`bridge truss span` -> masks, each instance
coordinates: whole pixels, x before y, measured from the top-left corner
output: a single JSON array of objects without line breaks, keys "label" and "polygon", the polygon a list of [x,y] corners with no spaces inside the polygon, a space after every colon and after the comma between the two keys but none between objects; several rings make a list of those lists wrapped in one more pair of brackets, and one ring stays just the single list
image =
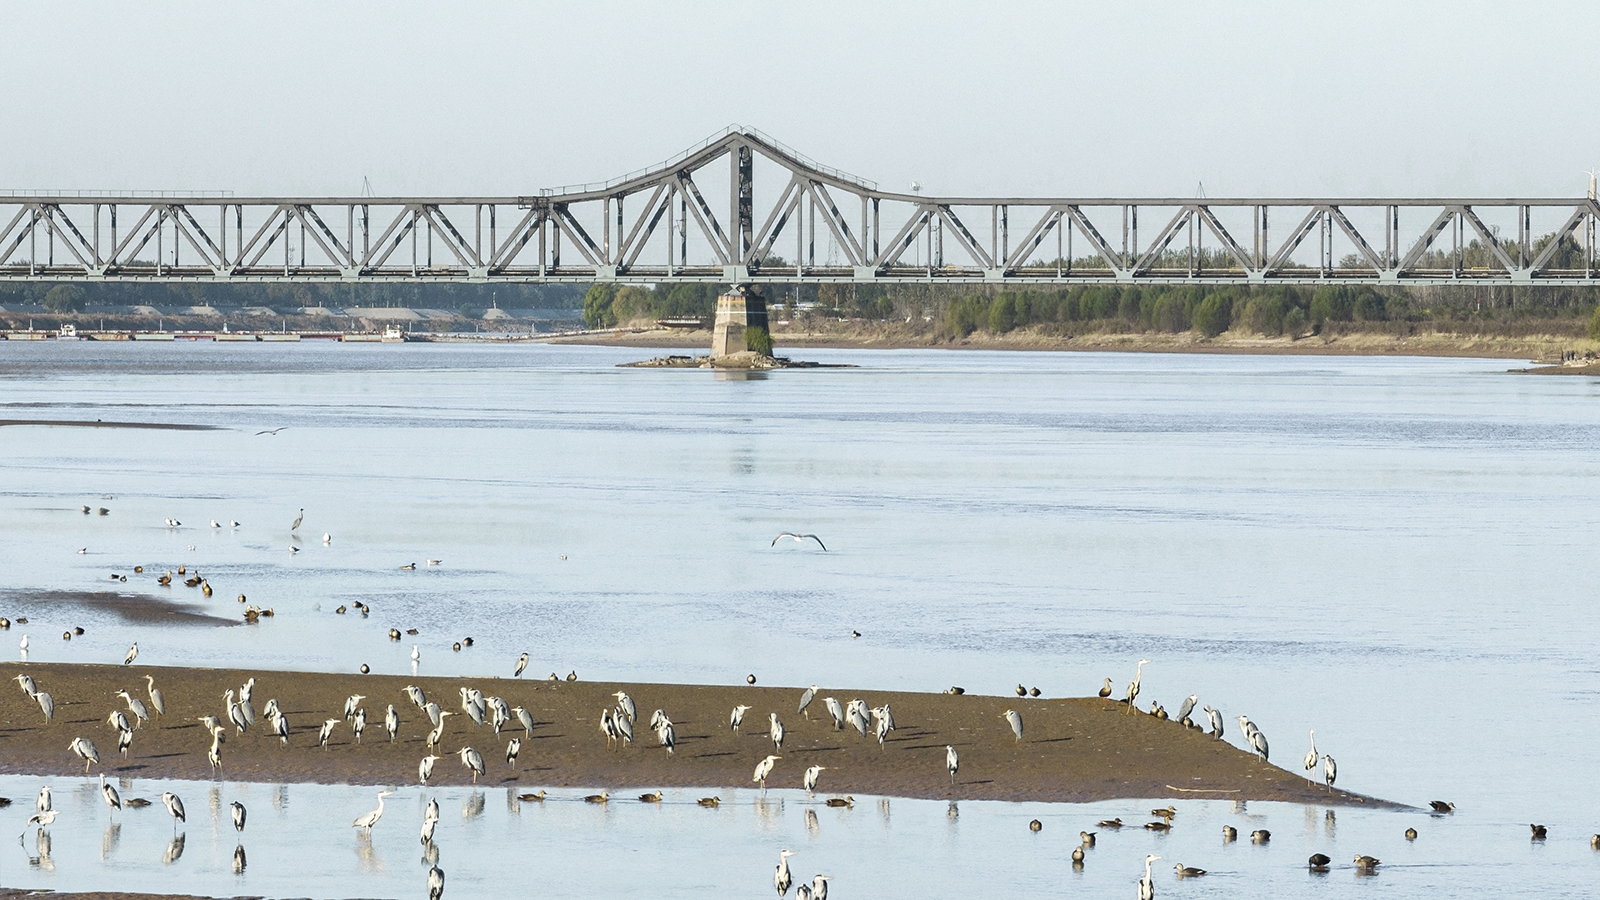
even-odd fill
[{"label": "bridge truss span", "polygon": [[880,190],[875,183],[820,165],[753,129],[735,126],[659,166],[603,183],[496,197],[234,197],[229,194],[0,192],[0,281],[315,282],[777,283],[1124,284],[1595,284],[1599,206],[1594,199],[1286,198],[1281,199],[940,197]]}]

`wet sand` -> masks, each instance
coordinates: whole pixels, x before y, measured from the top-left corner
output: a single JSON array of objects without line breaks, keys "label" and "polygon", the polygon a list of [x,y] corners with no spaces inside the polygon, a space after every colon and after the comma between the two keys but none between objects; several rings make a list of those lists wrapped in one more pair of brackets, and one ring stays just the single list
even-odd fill
[{"label": "wet sand", "polygon": [[[412,683],[450,711],[432,784],[465,784],[472,780],[455,751],[472,745],[488,766],[481,785],[625,792],[678,788],[702,797],[750,787],[754,766],[770,752],[782,756],[767,783],[772,788],[799,788],[806,767],[825,765],[818,793],[943,799],[1080,802],[1123,798],[1264,800],[1392,807],[1388,801],[1331,791],[1202,733],[1098,698],[1036,699],[822,689],[807,718],[795,713],[800,689],[744,686],[630,684],[471,678],[432,678],[174,668],[8,663],[0,666],[0,772],[81,777],[84,764],[67,750],[73,737],[88,737],[100,748],[101,764],[89,772],[136,779],[212,777],[206,754],[210,739],[195,717],[224,714],[222,694],[255,674],[254,704],[258,712],[274,697],[291,722],[288,747],[267,732],[264,720],[244,735],[232,731],[222,750],[224,773],[229,781],[414,784],[431,722],[402,692]],[[124,706],[112,693],[123,688],[144,700],[146,673],[164,693],[168,713],[137,730],[128,759],[118,756],[108,713]],[[874,738],[834,729],[821,697],[891,704],[897,726],[881,749]],[[530,735],[510,724],[500,736],[460,714],[460,687],[474,687],[529,710],[536,725]],[[636,743],[609,751],[598,719],[620,689],[637,703]],[[327,749],[317,747],[318,727],[327,718],[339,718],[347,695],[367,694],[368,725],[359,745],[342,718]],[[51,725],[12,679],[24,671],[55,698],[55,718]],[[678,739],[674,754],[659,746],[647,723],[657,707],[671,716]],[[768,712],[777,712],[787,731],[782,751],[767,736]],[[1025,720],[1025,740],[1016,742],[1001,714],[1015,708]],[[390,744],[382,723],[389,702],[400,716],[398,740]],[[945,744],[955,745],[962,762],[953,786],[945,768]],[[736,704],[750,705],[741,735],[728,729],[729,713]],[[514,771],[504,758],[509,738],[521,737],[521,753]]]},{"label": "wet sand", "polygon": [[[108,591],[46,591],[15,589],[0,589],[0,607],[15,607],[20,603],[45,604],[52,610],[65,611],[79,609],[112,614],[124,621],[141,624],[158,624],[176,626],[230,627],[243,624],[244,619],[228,619],[211,614],[206,607],[163,599],[159,596]],[[54,618],[70,620],[71,616],[64,614]]]},{"label": "wet sand", "polygon": [[108,428],[125,428],[167,430],[220,430],[217,426],[194,424],[134,422],[109,422],[97,420],[0,419],[0,426],[50,426]]}]

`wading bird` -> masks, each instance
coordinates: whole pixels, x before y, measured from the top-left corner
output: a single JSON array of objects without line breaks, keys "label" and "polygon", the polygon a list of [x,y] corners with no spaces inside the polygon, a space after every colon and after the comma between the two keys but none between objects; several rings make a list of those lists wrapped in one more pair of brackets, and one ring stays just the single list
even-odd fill
[{"label": "wading bird", "polygon": [[765,780],[771,773],[777,760],[782,757],[770,755],[758,763],[754,771],[752,781],[760,783],[763,791],[766,789]]},{"label": "wading bird", "polygon": [[1303,765],[1304,769],[1308,772],[1314,771],[1319,761],[1319,755],[1315,747],[1314,734],[1314,729],[1310,731],[1310,749],[1304,758]]},{"label": "wading bird", "polygon": [[512,738],[508,743],[506,753],[507,762],[515,769],[515,762],[520,752],[521,742],[519,738]]},{"label": "wading bird", "polygon": [[334,728],[342,720],[334,719],[326,719],[319,730],[318,742],[322,749],[326,750]]},{"label": "wading bird", "polygon": [[826,900],[828,892],[827,882],[833,877],[819,874],[814,877],[811,889],[811,894],[812,900]]},{"label": "wading bird", "polygon": [[352,731],[358,742],[361,743],[366,721],[366,712],[364,707],[358,709],[352,721]]},{"label": "wading bird", "polygon": [[154,686],[153,676],[148,674],[145,677],[147,681],[147,692],[151,706],[158,715],[164,715],[165,711],[164,699],[161,691]]},{"label": "wading bird", "polygon": [[395,708],[392,704],[388,704],[384,719],[384,726],[392,743],[396,740],[399,721]]},{"label": "wading bird", "polygon": [[54,704],[52,695],[48,692],[40,691],[35,695],[34,699],[38,704],[48,724],[53,720]]},{"label": "wading bird", "polygon": [[123,665],[131,665],[138,656],[138,646],[136,641],[130,647],[125,656]]},{"label": "wading bird", "polygon": [[343,716],[345,721],[350,721],[355,716],[360,700],[365,699],[365,695],[354,694],[348,697],[344,705]]},{"label": "wading bird", "polygon": [[778,719],[775,713],[769,713],[769,736],[775,745],[775,749],[781,750],[785,733],[784,725]]},{"label": "wading bird", "polygon": [[842,730],[845,726],[845,715],[842,707],[837,699],[832,697],[825,697],[823,703],[833,722],[835,730]]},{"label": "wading bird", "polygon": [[422,758],[419,764],[418,771],[419,781],[422,785],[426,785],[433,772],[434,764],[441,758],[434,755],[429,755]]},{"label": "wading bird", "polygon": [[298,515],[291,526],[291,532],[297,531],[303,521],[304,515],[304,510],[301,508]]},{"label": "wading bird", "polygon": [[20,674],[14,677],[25,694],[31,699],[35,698],[38,692],[36,684],[32,677],[26,674]]},{"label": "wading bird", "polygon": [[669,754],[675,754],[675,733],[673,725],[670,721],[664,721],[657,731],[660,744],[665,747]]},{"label": "wading bird", "polygon": [[378,793],[378,807],[354,820],[352,827],[365,829],[369,833],[375,824],[380,820],[384,810],[384,799],[395,792],[386,790]]},{"label": "wading bird", "polygon": [[1198,701],[1198,696],[1191,694],[1181,703],[1176,718],[1180,723],[1187,723]]},{"label": "wading bird", "polygon": [[181,799],[171,792],[163,792],[161,798],[167,810],[173,819],[174,832],[176,836],[177,824],[181,821],[186,822],[186,813]]},{"label": "wading bird", "polygon": [[770,546],[775,546],[778,541],[785,538],[788,538],[803,544],[804,540],[808,539],[816,541],[821,548],[826,552],[827,549],[819,537],[814,534],[799,534],[784,532],[777,535],[773,540]]},{"label": "wading bird", "polygon": [[444,872],[436,865],[432,865],[428,871],[427,880],[428,900],[442,900],[445,880]]},{"label": "wading bird", "polygon": [[636,706],[632,698],[625,692],[620,691],[613,694],[617,701],[617,707],[626,717],[631,722],[637,719],[637,713]]},{"label": "wading bird", "polygon": [[242,833],[245,827],[247,814],[246,809],[243,804],[237,801],[233,801],[230,805],[232,820],[237,833]]},{"label": "wading bird", "polygon": [[1337,765],[1333,758],[1329,755],[1323,755],[1323,775],[1325,783],[1325,789],[1331,793],[1331,785],[1336,782],[1337,774]]},{"label": "wading bird", "polygon": [[519,656],[514,669],[514,677],[519,679],[527,667],[529,660],[529,654],[525,652]]},{"label": "wading bird", "polygon": [[85,774],[87,774],[90,764],[98,764],[100,759],[97,749],[90,739],[79,737],[73,739],[69,747],[72,752],[84,760],[85,764]]},{"label": "wading bird", "polygon": [[533,727],[533,723],[531,715],[527,710],[521,707],[516,707],[512,711],[515,713],[519,723],[524,729],[525,733],[530,735]]},{"label": "wading bird", "polygon": [[1202,707],[1206,713],[1212,729],[1210,736],[1220,739],[1223,733],[1223,720],[1221,712],[1208,706]]},{"label": "wading bird", "polygon": [[48,784],[41,787],[40,791],[36,799],[36,809],[40,812],[45,812],[53,809],[52,802],[51,789]]},{"label": "wading bird", "polygon": [[104,801],[111,810],[115,811],[121,809],[123,805],[118,792],[116,788],[107,782],[103,773],[99,775],[101,795]]},{"label": "wading bird", "polygon": [[1155,855],[1147,855],[1145,861],[1145,873],[1139,884],[1139,900],[1153,900],[1154,895],[1151,865],[1155,861],[1161,858]]},{"label": "wading bird", "polygon": [[471,747],[464,747],[458,753],[463,765],[472,771],[474,785],[478,776],[485,774],[486,770],[483,759],[480,753]]},{"label": "wading bird", "polygon": [[1128,687],[1125,700],[1130,714],[1135,710],[1134,704],[1140,691],[1140,687],[1142,676],[1142,666],[1151,662],[1147,659],[1140,659],[1136,667],[1136,673],[1135,677]]},{"label": "wading bird", "polygon": [[780,897],[785,897],[792,883],[792,876],[788,864],[788,857],[795,855],[793,851],[783,848],[780,852],[780,860],[775,870],[774,885]]},{"label": "wading bird", "polygon": [[730,728],[734,733],[738,733],[745,714],[752,708],[747,705],[739,705],[734,707],[730,716]]},{"label": "wading bird", "polygon": [[818,686],[814,684],[802,693],[797,710],[797,714],[803,714],[808,720],[809,716],[807,710],[815,697],[818,690]]},{"label": "wading bird", "polygon": [[956,779],[959,766],[959,756],[953,745],[947,745],[946,750],[946,763],[952,785],[956,784]]},{"label": "wading bird", "polygon": [[809,793],[814,793],[819,778],[820,772],[826,769],[826,766],[815,765],[808,768],[805,772],[803,780],[804,789]]},{"label": "wading bird", "polygon": [[1007,709],[1000,717],[1005,719],[1013,732],[1017,742],[1021,741],[1023,734],[1023,723],[1020,715],[1015,709]]}]

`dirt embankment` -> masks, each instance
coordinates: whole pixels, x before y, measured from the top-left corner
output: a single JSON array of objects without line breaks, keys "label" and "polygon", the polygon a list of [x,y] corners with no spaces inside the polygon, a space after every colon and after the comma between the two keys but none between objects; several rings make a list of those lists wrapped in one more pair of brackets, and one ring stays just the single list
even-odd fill
[{"label": "dirt embankment", "polygon": [[[209,778],[208,736],[198,716],[224,716],[222,693],[256,676],[253,703],[258,713],[274,697],[291,724],[287,746],[269,733],[264,720],[244,735],[232,730],[221,751],[224,777],[233,781],[414,784],[431,722],[405,698],[404,685],[415,684],[444,709],[458,712],[447,720],[432,783],[466,783],[472,779],[456,752],[467,745],[479,750],[488,768],[479,784],[625,791],[681,788],[709,794],[752,785],[754,766],[769,754],[780,755],[767,786],[797,789],[808,766],[825,766],[818,792],[932,798],[1077,802],[1121,798],[1200,798],[1381,805],[1386,801],[1326,789],[1201,732],[1096,698],[1033,699],[822,689],[805,716],[796,713],[800,689],[345,675],[200,669],[7,663],[0,673],[0,770],[15,773],[81,776],[85,765],[67,749],[75,736],[94,740],[102,761],[88,771],[129,778]],[[167,712],[136,731],[128,758],[116,755],[116,737],[106,717],[123,704],[112,692],[124,689],[146,701],[146,674],[164,694]],[[824,696],[891,705],[897,727],[880,748],[874,737],[835,729],[824,707]],[[459,713],[462,687],[474,687],[529,710],[535,727],[527,734],[513,720],[500,735]],[[617,691],[626,691],[638,706],[634,743],[611,750],[598,724]],[[366,694],[367,727],[359,744],[341,714],[347,696]],[[27,672],[56,702],[51,724],[13,679]],[[647,723],[655,709],[663,709],[675,725],[675,752],[662,748]],[[787,731],[781,750],[768,737],[768,713],[776,713]],[[326,750],[318,747],[318,727],[328,718],[341,719]],[[401,721],[395,742],[383,728],[384,712],[392,702]],[[1024,722],[1024,738],[1016,741],[1002,714],[1017,709]],[[955,747],[961,762],[954,784],[946,768],[946,745]],[[741,734],[728,727],[732,708],[748,704]],[[522,740],[515,769],[504,758],[512,737]]]}]

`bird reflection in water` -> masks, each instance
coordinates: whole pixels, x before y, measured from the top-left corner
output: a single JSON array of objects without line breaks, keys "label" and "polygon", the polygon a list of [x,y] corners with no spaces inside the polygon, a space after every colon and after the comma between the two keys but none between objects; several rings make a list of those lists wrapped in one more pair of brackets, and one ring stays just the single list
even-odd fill
[{"label": "bird reflection in water", "polygon": [[212,819],[214,822],[219,820],[221,812],[223,806],[220,785],[212,785],[209,792],[209,807]]},{"label": "bird reflection in water", "polygon": [[881,797],[878,801],[878,809],[882,822],[885,827],[889,826],[891,822],[890,807],[890,799]]},{"label": "bird reflection in water", "polygon": [[172,840],[168,846],[163,856],[163,864],[169,865],[180,859],[183,853],[186,839],[186,833],[179,835]]},{"label": "bird reflection in water", "polygon": [[520,809],[521,805],[517,798],[517,789],[509,786],[506,790],[506,799],[508,812],[515,815],[520,815]]},{"label": "bird reflection in water", "polygon": [[947,813],[947,817],[952,820],[958,819],[960,814],[957,802],[953,800],[948,802]]},{"label": "bird reflection in water", "polygon": [[107,826],[102,837],[101,857],[102,861],[106,860],[115,849],[120,839],[121,824],[113,822]]},{"label": "bird reflection in water", "polygon": [[1329,837],[1333,837],[1337,831],[1335,812],[1330,809],[1325,812],[1323,827],[1325,834]]},{"label": "bird reflection in water", "polygon": [[236,846],[232,858],[232,870],[234,874],[239,875],[245,872],[247,865],[247,860],[245,848],[241,844]]},{"label": "bird reflection in water", "polygon": [[425,865],[433,866],[438,864],[440,857],[440,851],[438,847],[434,842],[430,841],[425,845],[423,854],[421,858],[421,863]]},{"label": "bird reflection in water", "polygon": [[782,800],[774,801],[764,797],[755,800],[755,810],[758,820],[764,825],[770,825],[775,824],[775,820],[782,815]]},{"label": "bird reflection in water", "polygon": [[808,833],[817,834],[819,830],[819,822],[815,810],[806,808],[804,816],[805,827]]},{"label": "bird reflection in water", "polygon": [[357,854],[362,870],[370,874],[383,874],[383,859],[374,849],[369,830],[362,829],[357,831]]},{"label": "bird reflection in water", "polygon": [[51,856],[52,841],[49,833],[42,829],[38,832],[36,844],[37,856],[28,857],[30,866],[39,868],[45,871],[55,871],[55,866]]},{"label": "bird reflection in water", "polygon": [[463,820],[479,817],[484,813],[486,806],[486,797],[481,793],[473,792],[463,804],[462,815]]},{"label": "bird reflection in water", "polygon": [[272,805],[275,810],[281,813],[285,810],[288,804],[288,794],[286,785],[281,784],[276,786],[272,799]]}]

